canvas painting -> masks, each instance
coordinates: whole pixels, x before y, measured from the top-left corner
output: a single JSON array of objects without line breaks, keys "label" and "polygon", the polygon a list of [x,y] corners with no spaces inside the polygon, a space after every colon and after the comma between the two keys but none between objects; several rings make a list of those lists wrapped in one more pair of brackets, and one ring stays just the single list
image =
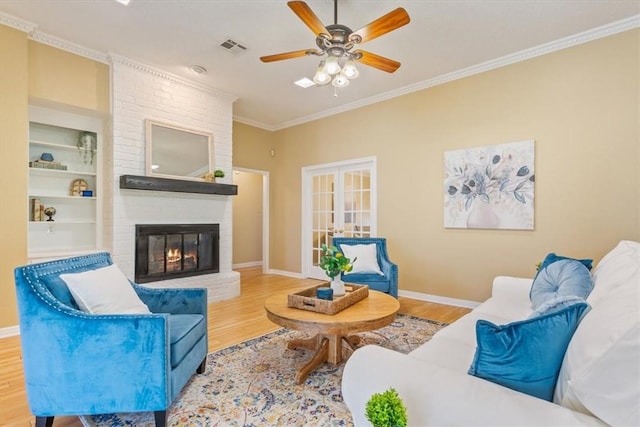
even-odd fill
[{"label": "canvas painting", "polygon": [[447,228],[534,230],[534,141],[530,140],[482,147],[445,152],[444,159],[445,164],[444,193],[444,225]]}]

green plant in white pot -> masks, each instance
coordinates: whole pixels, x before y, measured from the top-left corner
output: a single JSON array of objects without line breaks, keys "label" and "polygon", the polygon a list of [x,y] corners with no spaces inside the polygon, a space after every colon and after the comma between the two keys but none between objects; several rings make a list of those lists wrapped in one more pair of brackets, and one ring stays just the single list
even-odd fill
[{"label": "green plant in white pot", "polygon": [[374,393],[366,404],[365,413],[366,417],[371,423],[373,427],[407,427],[407,414],[406,409],[402,401],[397,392],[394,388],[390,388],[382,393]]}]

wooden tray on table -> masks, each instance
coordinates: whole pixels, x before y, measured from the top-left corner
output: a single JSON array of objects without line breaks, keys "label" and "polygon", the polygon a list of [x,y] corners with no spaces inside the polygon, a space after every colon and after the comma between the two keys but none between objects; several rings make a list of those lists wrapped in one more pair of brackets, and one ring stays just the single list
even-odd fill
[{"label": "wooden tray on table", "polygon": [[344,284],[346,292],[344,296],[336,297],[332,300],[325,300],[317,298],[316,293],[318,288],[322,287],[326,287],[330,284],[326,283],[309,288],[307,288],[293,294],[288,294],[288,307],[297,308],[331,315],[335,314],[368,297],[369,289],[367,285]]}]

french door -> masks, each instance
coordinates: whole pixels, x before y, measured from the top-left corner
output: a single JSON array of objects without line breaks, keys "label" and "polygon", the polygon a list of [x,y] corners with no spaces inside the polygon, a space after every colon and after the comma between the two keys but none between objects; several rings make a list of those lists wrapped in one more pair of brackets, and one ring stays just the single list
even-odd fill
[{"label": "french door", "polygon": [[303,180],[302,193],[303,207],[302,253],[303,265],[303,276],[327,280],[325,273],[318,266],[322,252],[321,248],[323,244],[332,245],[334,236],[357,237],[368,237],[376,235],[376,158],[368,158],[303,168]]}]

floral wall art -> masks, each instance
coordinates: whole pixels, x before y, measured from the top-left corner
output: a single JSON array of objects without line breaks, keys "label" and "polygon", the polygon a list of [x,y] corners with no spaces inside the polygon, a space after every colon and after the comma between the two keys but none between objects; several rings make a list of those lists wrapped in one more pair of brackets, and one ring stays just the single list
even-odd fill
[{"label": "floral wall art", "polygon": [[534,230],[534,140],[482,147],[445,152],[444,205],[444,227],[449,228],[507,229]]}]

